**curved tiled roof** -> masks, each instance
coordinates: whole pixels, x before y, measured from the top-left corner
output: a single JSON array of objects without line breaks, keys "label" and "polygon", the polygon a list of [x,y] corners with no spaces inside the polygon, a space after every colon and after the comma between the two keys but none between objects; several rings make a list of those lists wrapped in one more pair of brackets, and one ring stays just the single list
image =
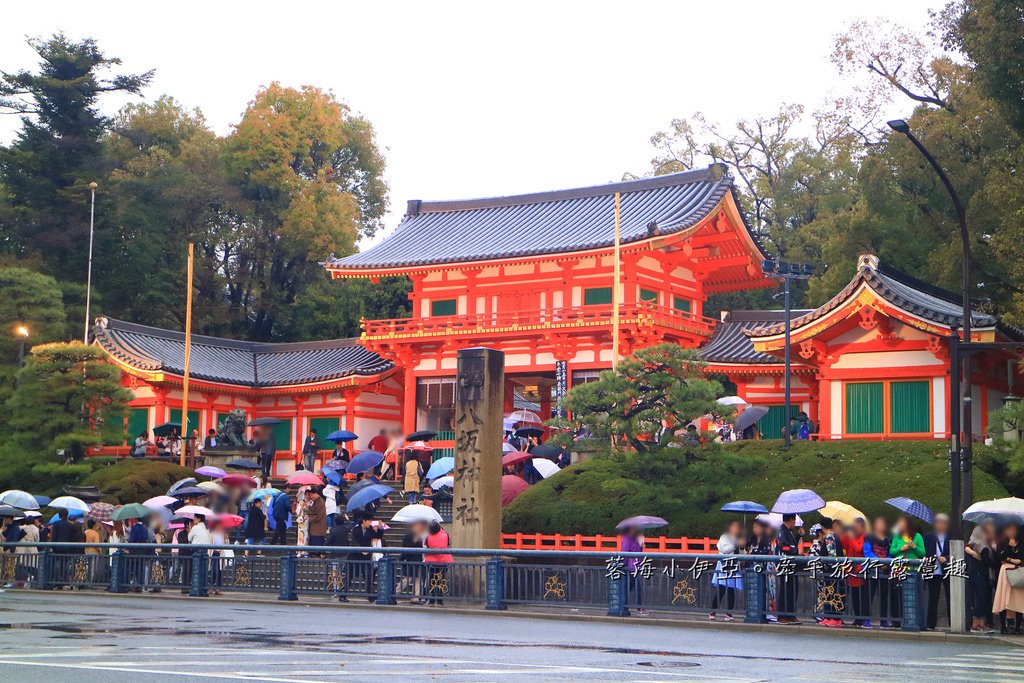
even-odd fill
[{"label": "curved tiled roof", "polygon": [[[858,259],[856,274],[847,286],[822,306],[792,320],[792,327],[797,328],[824,317],[844,304],[863,285],[867,285],[882,299],[910,314],[945,327],[960,327],[963,319],[962,304],[958,296],[881,264],[877,256],[863,253]],[[1000,324],[997,316],[977,311],[971,311],[971,329],[999,328],[1012,336],[1020,336],[1021,331]],[[765,327],[747,327],[749,334],[756,337],[772,336],[784,333],[784,326],[779,323]]]},{"label": "curved tiled roof", "polygon": [[[774,356],[756,351],[752,342],[743,330],[761,329],[784,321],[784,311],[767,310],[769,311],[731,311],[727,313],[724,320],[717,325],[711,339],[698,351],[700,359],[708,363],[775,364],[781,363],[780,359]],[[795,310],[790,312],[793,317],[805,314],[808,310]]]},{"label": "curved tiled roof", "polygon": [[712,165],[705,169],[586,188],[487,199],[430,202],[410,201],[407,214],[393,235],[365,251],[339,259],[331,258],[324,264],[329,268],[347,270],[397,268],[571,252],[609,247],[614,243],[613,194],[620,192],[620,220],[622,245],[658,235],[672,234],[690,228],[708,215],[734,186],[723,165]]},{"label": "curved tiled roof", "polygon": [[[296,343],[256,343],[192,334],[190,377],[254,388],[323,382],[354,376],[373,376],[391,369],[393,364],[361,346],[356,339],[349,339]],[[114,358],[132,367],[147,371],[164,371],[179,375],[184,373],[184,333],[106,318],[98,318],[94,327],[94,340]]]}]

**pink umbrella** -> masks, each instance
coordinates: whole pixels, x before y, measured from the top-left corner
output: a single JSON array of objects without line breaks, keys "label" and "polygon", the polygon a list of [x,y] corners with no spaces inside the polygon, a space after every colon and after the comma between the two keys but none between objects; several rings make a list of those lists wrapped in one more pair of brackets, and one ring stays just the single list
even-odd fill
[{"label": "pink umbrella", "polygon": [[229,474],[221,479],[221,484],[230,487],[246,487],[255,488],[257,485],[257,481],[253,478],[249,476],[240,474]]},{"label": "pink umbrella", "polygon": [[533,458],[533,457],[530,453],[522,451],[514,451],[507,454],[502,457],[502,466],[505,467],[515,465],[524,462]]},{"label": "pink umbrella", "polygon": [[288,478],[287,485],[310,486],[319,486],[323,485],[323,481],[313,473],[306,470],[301,470],[294,473]]},{"label": "pink umbrella", "polygon": [[501,480],[502,490],[501,502],[503,507],[509,504],[525,491],[527,490],[528,486],[527,482],[520,477],[509,475],[504,475]]},{"label": "pink umbrella", "polygon": [[205,507],[196,505],[187,505],[176,510],[174,514],[180,517],[193,518],[198,515],[207,518],[212,518],[217,514]]},{"label": "pink umbrella", "polygon": [[150,498],[142,504],[148,508],[157,509],[169,506],[179,502],[178,499],[171,496],[163,495]]},{"label": "pink umbrella", "polygon": [[219,523],[226,528],[231,529],[241,526],[245,521],[243,517],[235,514],[221,514],[216,518]]}]

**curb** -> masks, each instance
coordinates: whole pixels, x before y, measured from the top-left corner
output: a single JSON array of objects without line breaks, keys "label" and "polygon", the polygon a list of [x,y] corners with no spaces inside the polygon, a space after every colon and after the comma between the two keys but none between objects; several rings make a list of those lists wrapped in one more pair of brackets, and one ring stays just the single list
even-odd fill
[{"label": "curb", "polygon": [[[896,630],[868,630],[856,628],[826,629],[810,625],[784,626],[769,624],[749,624],[742,622],[710,622],[691,618],[647,617],[613,617],[601,614],[528,611],[513,609],[498,611],[447,606],[442,608],[406,605],[373,605],[372,609],[407,613],[454,614],[462,616],[490,617],[652,626],[671,628],[782,634],[792,633],[802,636],[897,640],[915,642],[990,645],[1024,648],[1024,638],[1014,639],[996,634],[984,635],[956,634],[944,632],[908,632]],[[295,601],[280,601],[275,599],[235,594],[224,594],[200,599],[204,601],[248,605],[271,605],[297,607],[313,607],[337,609],[365,609],[371,606],[360,602],[340,603],[325,597],[324,602],[303,600]],[[175,592],[165,593],[125,593],[118,596],[127,599],[142,598],[189,601],[197,598]],[[19,589],[16,594],[33,594],[52,595],[56,591],[29,589]],[[78,591],[74,595],[102,599],[110,597],[106,594]]]}]

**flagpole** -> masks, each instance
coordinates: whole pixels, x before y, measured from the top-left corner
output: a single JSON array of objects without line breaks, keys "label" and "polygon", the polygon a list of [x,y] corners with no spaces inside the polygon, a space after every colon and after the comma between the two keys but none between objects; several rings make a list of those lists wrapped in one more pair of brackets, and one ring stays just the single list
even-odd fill
[{"label": "flagpole", "polygon": [[183,468],[186,463],[186,452],[188,444],[188,409],[190,374],[191,334],[194,244],[190,242],[188,246],[185,333],[183,380],[182,415],[182,430],[181,437],[185,446],[180,450],[180,464]]},{"label": "flagpole", "polygon": [[620,226],[620,193],[616,192],[614,196],[614,270],[612,294],[612,319],[613,349],[612,368],[616,370],[619,360],[620,312],[620,241],[621,237]]}]

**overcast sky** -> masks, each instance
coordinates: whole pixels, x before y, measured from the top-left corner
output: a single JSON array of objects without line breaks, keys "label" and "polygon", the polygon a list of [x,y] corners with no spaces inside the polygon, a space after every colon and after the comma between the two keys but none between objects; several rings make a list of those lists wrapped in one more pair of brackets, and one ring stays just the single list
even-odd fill
[{"label": "overcast sky", "polygon": [[[291,86],[310,84],[329,89],[372,121],[386,157],[391,204],[385,232],[395,228],[409,199],[458,199],[573,187],[619,180],[624,172],[646,172],[653,152],[648,139],[672,120],[701,110],[712,120],[729,121],[774,112],[782,101],[815,107],[840,85],[828,59],[834,34],[855,18],[884,17],[918,28],[928,21],[927,9],[942,7],[942,0],[893,0],[748,2],[643,1],[537,2],[235,2],[179,0],[173,3],[16,0],[4,4],[0,26],[0,71],[34,67],[35,56],[23,39],[63,31],[76,38],[94,37],[107,55],[121,57],[127,71],[157,70],[146,98],[170,94],[189,107],[200,107],[215,131],[228,133],[259,86],[276,80]],[[0,116],[0,139],[9,142],[17,125],[16,117]],[[108,99],[105,109],[111,113],[123,102]]]}]

